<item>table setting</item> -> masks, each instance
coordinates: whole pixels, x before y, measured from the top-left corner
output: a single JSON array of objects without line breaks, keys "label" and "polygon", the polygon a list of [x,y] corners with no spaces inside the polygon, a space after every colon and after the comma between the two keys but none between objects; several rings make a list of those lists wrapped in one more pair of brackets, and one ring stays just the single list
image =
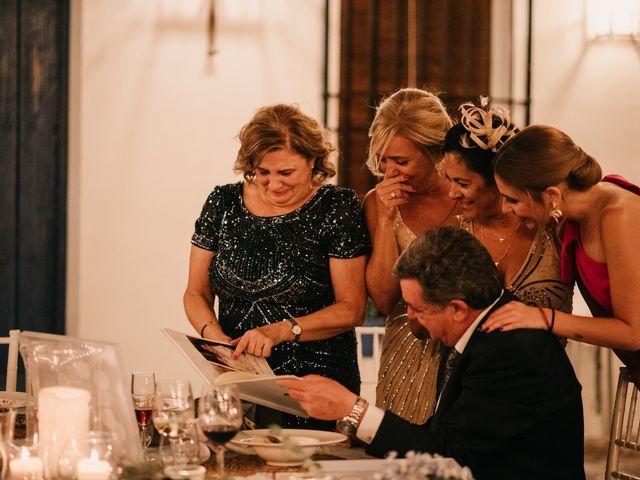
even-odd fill
[{"label": "table setting", "polygon": [[351,480],[370,478],[382,480],[417,479],[441,479],[470,480],[472,475],[450,460],[413,453],[405,459],[373,459],[343,433],[274,427],[267,429],[243,430],[243,403],[237,388],[229,384],[221,385],[205,384],[196,400],[188,380],[156,378],[156,372],[124,372],[117,345],[49,334],[21,332],[20,347],[28,378],[27,392],[6,394],[0,401],[0,480],[204,480],[208,478],[228,478],[303,480]]}]

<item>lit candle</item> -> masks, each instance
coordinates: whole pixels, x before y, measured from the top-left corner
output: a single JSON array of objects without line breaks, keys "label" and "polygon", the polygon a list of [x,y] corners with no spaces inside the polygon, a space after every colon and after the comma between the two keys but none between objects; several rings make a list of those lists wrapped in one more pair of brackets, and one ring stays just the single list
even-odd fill
[{"label": "lit candle", "polygon": [[25,447],[21,447],[21,457],[13,459],[9,462],[10,475],[12,480],[42,480],[43,464],[40,458],[30,456],[29,452]]},{"label": "lit candle", "polygon": [[95,450],[92,450],[90,458],[86,458],[78,461],[76,468],[77,480],[109,480],[112,469],[111,465],[106,461],[98,459]]}]

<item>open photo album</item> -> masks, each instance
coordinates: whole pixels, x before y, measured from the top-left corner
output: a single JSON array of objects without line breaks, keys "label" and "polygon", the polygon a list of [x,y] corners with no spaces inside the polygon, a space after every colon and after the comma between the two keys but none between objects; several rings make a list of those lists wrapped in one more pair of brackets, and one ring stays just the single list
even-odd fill
[{"label": "open photo album", "polygon": [[291,375],[281,376],[275,375],[264,357],[258,357],[243,352],[238,359],[231,358],[235,347],[227,343],[215,341],[193,336],[166,327],[163,331],[207,382],[218,385],[235,384],[242,399],[247,401],[306,418],[308,416],[296,400],[289,397],[287,390],[276,383],[277,379],[290,378],[297,378]]}]

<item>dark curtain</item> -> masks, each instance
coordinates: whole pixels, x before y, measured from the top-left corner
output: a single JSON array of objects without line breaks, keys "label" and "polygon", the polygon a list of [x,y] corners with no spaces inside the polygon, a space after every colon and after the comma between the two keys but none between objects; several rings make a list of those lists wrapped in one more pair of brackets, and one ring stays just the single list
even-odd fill
[{"label": "dark curtain", "polygon": [[[65,322],[65,290],[67,123],[69,8],[69,0],[0,0],[0,336],[5,336],[11,328],[63,333]],[[7,354],[0,349],[0,366],[3,378]]]},{"label": "dark curtain", "polygon": [[[339,170],[339,184],[354,189],[361,197],[374,185],[375,180],[364,165],[366,159],[368,142],[367,131],[375,112],[374,108],[381,98],[402,87],[417,86],[440,94],[453,115],[459,104],[489,92],[491,0],[414,0],[342,0],[341,33],[339,143],[342,154]],[[413,77],[409,80],[410,65],[415,65]],[[410,59],[409,50],[415,52],[414,59]]]}]

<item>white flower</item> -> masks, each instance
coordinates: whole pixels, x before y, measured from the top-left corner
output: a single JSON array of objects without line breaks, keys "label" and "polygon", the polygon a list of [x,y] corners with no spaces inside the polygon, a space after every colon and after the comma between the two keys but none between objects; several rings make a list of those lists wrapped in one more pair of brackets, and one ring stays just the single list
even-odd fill
[{"label": "white flower", "polygon": [[437,454],[433,455],[426,453],[418,453],[411,451],[407,453],[404,461],[397,461],[397,452],[391,452],[387,457],[388,463],[384,468],[382,472],[378,473],[374,476],[375,480],[474,480],[471,471],[466,467],[462,467],[453,459],[443,457]]}]

